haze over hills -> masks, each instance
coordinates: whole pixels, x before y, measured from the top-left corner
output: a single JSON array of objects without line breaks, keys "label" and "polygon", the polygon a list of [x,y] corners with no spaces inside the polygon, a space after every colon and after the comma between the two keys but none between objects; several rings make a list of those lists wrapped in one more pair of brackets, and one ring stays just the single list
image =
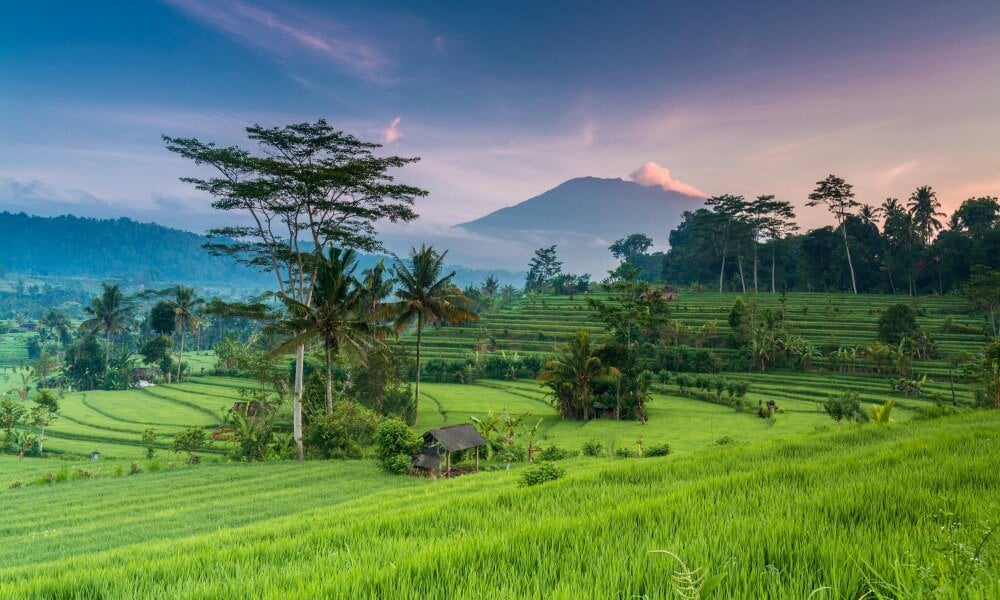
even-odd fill
[{"label": "haze over hills", "polygon": [[[158,284],[179,282],[220,285],[238,288],[269,289],[273,283],[273,276],[239,265],[229,258],[212,256],[201,246],[208,240],[205,236],[152,223],[143,223],[127,218],[99,219],[71,216],[41,217],[22,213],[0,212],[0,238],[4,248],[0,256],[0,273],[11,275],[63,277],[82,277],[120,281],[130,284]],[[523,285],[523,273],[492,269],[469,269],[458,266],[449,266],[457,271],[455,280],[459,285],[478,284],[489,275],[496,275],[503,284]],[[364,270],[387,256],[359,255],[359,267]]]}]

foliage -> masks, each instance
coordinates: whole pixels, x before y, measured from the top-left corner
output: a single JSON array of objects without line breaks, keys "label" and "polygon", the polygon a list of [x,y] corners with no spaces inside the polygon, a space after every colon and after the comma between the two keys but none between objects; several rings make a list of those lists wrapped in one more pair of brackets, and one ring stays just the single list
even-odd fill
[{"label": "foliage", "polygon": [[588,440],[583,444],[582,453],[586,456],[597,457],[603,455],[604,451],[603,445],[600,441],[594,440]]},{"label": "foliage", "polygon": [[1000,340],[996,340],[987,345],[983,350],[981,354],[967,369],[981,389],[979,406],[1000,409]]},{"label": "foliage", "polygon": [[891,398],[880,406],[873,406],[869,408],[870,421],[875,423],[886,424],[892,422],[890,415],[895,404],[895,399]]},{"label": "foliage", "polygon": [[537,249],[529,262],[525,285],[525,292],[540,292],[551,291],[555,278],[562,273],[562,262],[558,260],[556,253],[556,244],[548,247]]},{"label": "foliage", "polygon": [[915,310],[907,303],[897,303],[885,310],[878,320],[877,327],[877,339],[885,344],[898,345],[906,338],[916,338],[920,333],[920,328],[917,322]]},{"label": "foliage", "polygon": [[322,458],[361,458],[365,448],[373,442],[379,423],[379,415],[356,402],[342,400],[335,403],[330,414],[318,415],[310,419],[306,432],[307,448]]},{"label": "foliage", "polygon": [[865,414],[861,411],[860,396],[857,392],[846,392],[838,396],[831,396],[823,403],[823,407],[827,414],[839,424],[844,420],[851,421],[855,421],[861,418]]},{"label": "foliage", "polygon": [[592,402],[591,383],[596,377],[609,372],[596,355],[597,348],[591,344],[590,334],[581,330],[567,344],[559,357],[546,362],[537,377],[537,381],[550,389],[553,404],[557,407],[562,417],[586,420],[590,418]]},{"label": "foliage", "polygon": [[154,456],[156,442],[159,436],[159,432],[154,427],[148,427],[139,435],[145,447],[147,460],[151,460]]},{"label": "foliage", "polygon": [[521,477],[521,483],[525,486],[532,486],[559,479],[565,475],[565,469],[549,462],[544,462],[529,468],[522,472]]},{"label": "foliage", "polygon": [[420,449],[422,442],[421,438],[402,421],[398,419],[387,419],[378,425],[375,435],[375,458],[382,469],[391,473],[404,474],[410,471],[412,456]]},{"label": "foliage", "polygon": [[644,448],[643,456],[648,457],[656,457],[665,456],[671,454],[672,450],[671,446],[665,443],[663,444],[658,444],[647,447],[649,448]]},{"label": "foliage", "polygon": [[199,453],[203,451],[208,445],[207,435],[205,429],[193,426],[184,429],[175,435],[170,447],[171,450],[177,452],[186,452],[189,456],[188,462],[191,464],[196,464],[200,462],[201,458]]},{"label": "foliage", "polygon": [[416,376],[414,393],[415,405],[419,403],[421,366],[421,343],[424,324],[436,326],[479,320],[478,315],[470,309],[471,303],[452,282],[456,271],[443,275],[446,252],[439,252],[432,247],[422,245],[419,249],[411,248],[409,264],[397,259],[394,265],[399,286],[395,293],[397,300],[382,306],[374,314],[378,317],[389,318],[393,323],[393,328],[398,334],[415,322],[416,326]]}]

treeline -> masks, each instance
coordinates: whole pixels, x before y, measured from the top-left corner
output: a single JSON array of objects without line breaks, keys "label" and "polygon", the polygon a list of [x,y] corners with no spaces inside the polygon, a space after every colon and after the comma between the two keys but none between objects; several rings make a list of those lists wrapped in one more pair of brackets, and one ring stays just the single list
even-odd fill
[{"label": "treeline", "polygon": [[669,252],[649,254],[652,240],[640,233],[618,241],[610,250],[641,270],[641,278],[722,291],[855,291],[861,293],[909,294],[946,293],[964,285],[977,266],[1000,270],[1000,204],[996,197],[968,198],[947,220],[932,188],[925,186],[916,189],[905,202],[890,197],[877,206],[857,202],[850,184],[832,175],[819,183],[808,204],[828,207],[837,224],[798,233],[791,205],[763,195],[749,201],[741,196],[724,195],[707,199],[708,208],[685,212],[683,222],[669,234]]}]

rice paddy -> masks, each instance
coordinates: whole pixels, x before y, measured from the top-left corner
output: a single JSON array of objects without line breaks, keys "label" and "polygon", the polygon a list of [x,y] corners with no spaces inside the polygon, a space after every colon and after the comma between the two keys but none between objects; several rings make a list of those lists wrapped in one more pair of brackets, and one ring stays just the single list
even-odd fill
[{"label": "rice paddy", "polygon": [[[774,422],[680,394],[675,382],[653,384],[647,424],[599,419],[583,423],[560,419],[540,386],[531,380],[421,384],[418,431],[505,411],[540,423],[535,444],[577,451],[595,441],[609,452],[669,443],[674,453],[662,458],[575,457],[559,461],[567,476],[528,489],[519,483],[525,464],[446,480],[385,475],[369,459],[235,464],[217,442],[201,465],[189,466],[166,446],[183,427],[216,428],[247,380],[208,375],[214,362],[210,352],[186,354],[194,375],[184,382],[126,391],[73,392],[61,399],[59,420],[46,430],[46,459],[0,455],[0,592],[2,598],[319,598],[673,598],[704,597],[737,598],[1000,598],[997,530],[1000,525],[999,412],[975,412],[929,421],[912,421],[916,411],[942,396],[969,404],[972,388],[945,378],[941,360],[918,363],[917,370],[932,373],[923,396],[901,397],[890,389],[890,377],[826,370],[719,374],[752,382],[747,403],[775,401],[780,407]],[[430,333],[429,355],[448,358],[473,355],[483,342],[512,351],[545,353],[581,326],[596,331],[577,299],[542,298],[490,315],[481,324]],[[819,343],[833,335],[844,343],[870,343],[882,298],[789,295],[797,331]],[[836,425],[819,406],[828,395],[855,390],[866,406],[897,398],[893,425]],[[675,317],[693,325],[726,318],[731,295],[682,296],[673,306]],[[921,299],[921,325],[932,330],[947,319],[975,326],[955,299]],[[977,350],[982,340],[973,334],[935,333],[944,351]],[[140,433],[149,426],[159,430],[155,459],[146,461]]]},{"label": "rice paddy", "polygon": [[[683,598],[684,573],[696,586],[715,582],[714,598],[908,598],[912,597],[989,598],[1000,594],[995,544],[982,543],[985,531],[996,531],[1000,514],[997,501],[1000,413],[983,413],[891,426],[852,426],[754,444],[721,446],[660,458],[622,460],[574,459],[564,461],[565,478],[526,489],[519,484],[519,468],[446,480],[395,478],[378,474],[367,461],[258,465],[210,465],[192,469],[1,491],[0,500],[5,546],[0,555],[0,596],[7,598],[148,598],[152,597],[375,598]],[[981,547],[977,556],[962,550]]]}]

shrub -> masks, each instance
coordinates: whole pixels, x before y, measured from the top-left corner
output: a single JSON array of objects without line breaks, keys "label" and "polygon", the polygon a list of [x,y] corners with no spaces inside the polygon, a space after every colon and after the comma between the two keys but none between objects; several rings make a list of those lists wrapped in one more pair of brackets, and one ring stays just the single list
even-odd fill
[{"label": "shrub", "polygon": [[158,431],[154,428],[150,427],[143,430],[141,434],[141,438],[146,447],[146,459],[152,459],[154,455],[156,441],[158,437]]},{"label": "shrub", "polygon": [[13,481],[8,485],[9,489],[14,489],[21,488],[22,486],[22,482],[17,480]]},{"label": "shrub", "polygon": [[602,443],[596,440],[589,440],[583,444],[582,453],[586,456],[598,457],[603,455],[604,450]]},{"label": "shrub", "polygon": [[496,462],[505,463],[516,463],[525,462],[527,459],[527,451],[520,446],[506,445],[494,454],[493,460]]},{"label": "shrub", "polygon": [[655,445],[649,447],[644,450],[644,456],[649,457],[653,457],[666,456],[672,452],[671,446],[666,443]]},{"label": "shrub", "polygon": [[137,475],[135,474],[141,473],[141,468],[138,462],[133,462],[130,464],[129,473],[131,475]]},{"label": "shrub", "polygon": [[723,436],[715,441],[715,444],[720,445],[728,445],[735,444],[736,440],[730,436]]},{"label": "shrub", "polygon": [[345,400],[336,403],[332,414],[315,416],[310,421],[306,434],[306,440],[311,449],[324,458],[361,458],[364,448],[372,443],[380,419],[377,414],[355,402]]},{"label": "shrub", "polygon": [[554,445],[540,450],[537,456],[538,460],[543,461],[561,460],[574,457],[578,455],[578,452],[559,448]]},{"label": "shrub", "polygon": [[958,409],[949,404],[941,402],[927,406],[923,406],[917,409],[914,419],[921,420],[930,420],[953,415],[958,414]]},{"label": "shrub", "polygon": [[375,458],[382,469],[391,473],[403,474],[409,471],[411,463],[411,457],[419,450],[422,443],[421,438],[402,421],[398,419],[388,419],[379,425],[375,434]]},{"label": "shrub", "polygon": [[853,421],[860,420],[863,414],[860,404],[860,395],[856,392],[846,392],[840,396],[828,398],[824,403],[823,407],[827,414],[839,424],[843,420]]},{"label": "shrub", "polygon": [[877,326],[877,339],[887,344],[898,345],[906,337],[915,338],[920,334],[920,329],[916,319],[916,312],[909,304],[899,303],[890,307],[880,316]]},{"label": "shrub", "polygon": [[524,471],[521,476],[521,483],[525,486],[532,486],[562,478],[565,474],[565,470],[551,463],[542,463]]},{"label": "shrub", "polygon": [[201,458],[199,454],[207,445],[207,436],[205,430],[198,427],[193,426],[185,429],[178,433],[171,444],[171,450],[178,452],[185,452],[189,453],[188,464],[200,464]]},{"label": "shrub", "polygon": [[613,455],[617,458],[636,458],[639,456],[637,452],[633,450],[626,448],[617,448],[613,450]]}]

